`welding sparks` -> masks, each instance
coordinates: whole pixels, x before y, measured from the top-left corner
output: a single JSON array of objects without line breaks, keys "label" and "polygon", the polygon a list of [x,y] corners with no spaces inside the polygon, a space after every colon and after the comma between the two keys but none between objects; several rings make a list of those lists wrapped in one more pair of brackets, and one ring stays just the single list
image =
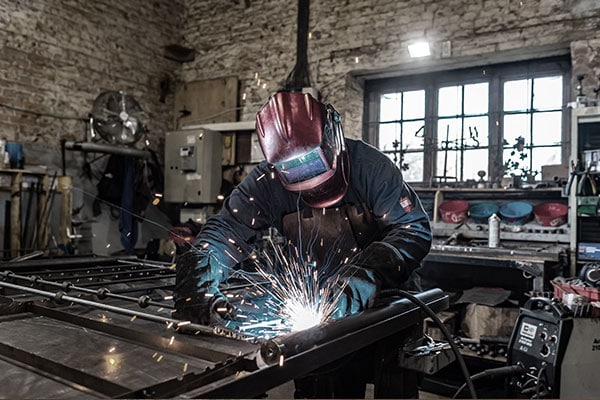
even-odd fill
[{"label": "welding sparks", "polygon": [[300,299],[289,299],[284,306],[283,314],[287,316],[287,319],[290,323],[290,327],[291,331],[300,331],[317,325],[323,321],[323,311],[320,309],[319,304],[306,304]]},{"label": "welding sparks", "polygon": [[[238,329],[245,331],[261,332],[265,336],[275,336],[282,333],[301,331],[320,324],[329,319],[334,312],[337,298],[336,290],[328,279],[327,268],[319,269],[309,255],[302,257],[298,249],[292,246],[284,247],[271,242],[269,249],[274,251],[261,253],[261,257],[252,257],[260,279],[249,274],[246,278],[258,288],[255,294],[269,297],[261,302],[262,307],[243,300],[240,305],[245,305],[251,317],[239,313],[235,316],[240,320],[246,319]],[[254,314],[253,309],[263,310],[261,315]],[[259,279],[263,283],[256,283]]]}]

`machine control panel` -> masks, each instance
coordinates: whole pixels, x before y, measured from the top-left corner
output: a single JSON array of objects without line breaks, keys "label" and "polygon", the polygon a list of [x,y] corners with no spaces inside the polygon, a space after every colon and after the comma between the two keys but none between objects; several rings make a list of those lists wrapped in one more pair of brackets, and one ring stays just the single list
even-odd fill
[{"label": "machine control panel", "polygon": [[517,335],[514,349],[535,357],[539,357],[553,363],[557,355],[557,348],[558,326],[552,323],[535,319],[528,317],[524,317],[521,321],[518,327]]}]

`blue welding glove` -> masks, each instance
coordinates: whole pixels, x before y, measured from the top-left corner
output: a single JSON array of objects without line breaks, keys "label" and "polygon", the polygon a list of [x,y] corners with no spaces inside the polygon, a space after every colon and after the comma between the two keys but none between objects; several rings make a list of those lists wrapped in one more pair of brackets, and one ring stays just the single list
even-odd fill
[{"label": "blue welding glove", "polygon": [[175,305],[174,318],[208,325],[220,319],[215,317],[225,317],[232,312],[232,308],[227,301],[226,297],[221,293],[218,287],[225,275],[222,267],[210,252],[205,250],[190,250],[179,257],[176,266],[176,281],[173,294]]},{"label": "blue welding glove", "polygon": [[363,268],[353,265],[345,267],[343,272],[337,277],[333,279],[333,299],[336,303],[331,319],[336,319],[360,312],[373,305],[380,287],[379,280],[374,271]]}]

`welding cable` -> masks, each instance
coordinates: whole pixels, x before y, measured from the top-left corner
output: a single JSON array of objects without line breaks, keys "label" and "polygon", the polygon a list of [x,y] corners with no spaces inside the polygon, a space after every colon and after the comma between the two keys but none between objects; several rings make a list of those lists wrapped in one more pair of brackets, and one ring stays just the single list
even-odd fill
[{"label": "welding cable", "polygon": [[415,296],[406,291],[399,289],[387,289],[382,291],[380,295],[386,296],[396,294],[404,297],[422,309],[438,326],[446,338],[455,356],[468,387],[472,399],[477,399],[477,395],[464,359],[446,326],[429,306]]},{"label": "welding cable", "polygon": [[[545,373],[545,367],[541,367],[539,371],[537,376],[536,385],[536,394],[535,398],[540,398],[540,389],[542,377],[544,377],[544,381],[545,380],[545,376],[544,371]],[[545,389],[547,385],[544,385],[544,387]],[[545,390],[544,390],[545,392],[547,391]]]},{"label": "welding cable", "polygon": [[[523,374],[525,372],[525,368],[520,364],[516,364],[518,365],[513,365],[495,368],[485,370],[470,377],[470,381],[475,381],[481,379],[485,377],[508,376],[514,376]],[[466,383],[463,383],[455,393],[452,398],[455,399],[462,391],[466,387]]]}]

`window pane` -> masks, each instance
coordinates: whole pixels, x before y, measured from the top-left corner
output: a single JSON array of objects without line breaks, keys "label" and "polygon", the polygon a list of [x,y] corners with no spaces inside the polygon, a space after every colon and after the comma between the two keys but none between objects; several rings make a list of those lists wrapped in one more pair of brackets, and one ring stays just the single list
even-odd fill
[{"label": "window pane", "polygon": [[438,111],[438,116],[453,116],[462,114],[461,109],[462,99],[462,95],[461,86],[453,86],[449,87],[439,88]]},{"label": "window pane", "polygon": [[476,149],[474,150],[468,150],[464,152],[463,180],[472,179],[479,180],[480,178],[477,173],[481,170],[485,171],[486,173],[484,180],[489,176],[488,171],[488,149]]},{"label": "window pane", "polygon": [[563,84],[561,76],[557,76],[553,77],[547,77],[534,79],[533,107],[537,110],[560,110],[562,107],[562,92],[563,94],[562,86]]},{"label": "window pane", "polygon": [[444,149],[447,147],[451,149],[456,149],[460,141],[461,134],[462,130],[461,122],[462,120],[458,118],[454,118],[450,119],[442,119],[438,120],[438,149]]},{"label": "window pane", "polygon": [[379,149],[384,150],[393,150],[394,148],[393,146],[395,141],[399,141],[400,137],[400,125],[397,123],[390,123],[388,124],[380,124],[379,129]]},{"label": "window pane", "polygon": [[504,120],[503,135],[505,142],[506,140],[505,146],[509,146],[511,147],[516,144],[516,139],[519,137],[524,137],[529,144],[530,132],[529,122],[530,114],[514,114],[512,115],[505,115]]},{"label": "window pane", "polygon": [[508,81],[504,83],[504,90],[503,94],[504,98],[504,105],[503,109],[506,111],[524,111],[529,109],[530,101],[530,94],[531,80],[529,79],[522,80]]},{"label": "window pane", "polygon": [[404,153],[404,163],[408,165],[408,169],[402,171],[404,179],[408,182],[423,182],[423,153],[417,152],[419,153]]},{"label": "window pane", "polygon": [[423,139],[424,129],[424,121],[423,120],[419,121],[404,122],[402,125],[403,129],[403,148],[411,150],[418,149],[422,149],[424,141]]},{"label": "window pane", "polygon": [[532,151],[533,163],[533,170],[538,171],[538,175],[536,177],[537,180],[541,180],[541,172],[542,166],[547,165],[557,165],[561,164],[561,146],[555,147],[534,148]]},{"label": "window pane", "polygon": [[425,90],[419,90],[417,91],[412,91],[404,92],[403,99],[403,116],[402,116],[404,120],[411,119],[421,119],[425,117]]},{"label": "window pane", "polygon": [[488,113],[488,105],[489,101],[488,92],[488,82],[483,83],[475,84],[464,85],[464,112],[466,115],[481,114]]},{"label": "window pane", "polygon": [[506,167],[505,171],[504,176],[523,176],[529,169],[530,157],[530,153],[528,149],[524,149],[523,153],[516,150],[511,148],[512,149],[505,149],[503,157],[504,163]]},{"label": "window pane", "polygon": [[561,144],[561,126],[562,116],[560,111],[555,112],[537,113],[533,113],[533,135],[532,144],[536,146],[541,145]]},{"label": "window pane", "polygon": [[489,144],[489,139],[488,130],[489,132],[488,118],[486,115],[481,117],[471,117],[465,118],[464,122],[465,128],[465,145],[472,148],[475,147],[487,147]]},{"label": "window pane", "polygon": [[460,153],[456,151],[452,150],[446,151],[438,151],[437,157],[436,176],[440,182],[451,181],[456,181],[457,175],[457,169],[460,162]]},{"label": "window pane", "polygon": [[401,111],[401,93],[391,93],[382,95],[380,99],[380,122],[399,120]]}]

